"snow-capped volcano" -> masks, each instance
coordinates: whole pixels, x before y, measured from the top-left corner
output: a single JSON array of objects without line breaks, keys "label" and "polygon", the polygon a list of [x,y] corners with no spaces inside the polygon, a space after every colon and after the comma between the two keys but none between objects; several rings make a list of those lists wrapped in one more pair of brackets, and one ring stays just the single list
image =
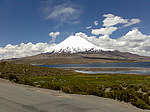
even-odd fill
[{"label": "snow-capped volcano", "polygon": [[56,46],[51,47],[51,51],[49,52],[60,53],[62,52],[71,53],[83,52],[88,51],[101,51],[101,50],[105,51],[109,51],[109,50],[101,48],[91,43],[85,39],[79,36],[71,36],[69,37],[59,44],[55,45]]}]

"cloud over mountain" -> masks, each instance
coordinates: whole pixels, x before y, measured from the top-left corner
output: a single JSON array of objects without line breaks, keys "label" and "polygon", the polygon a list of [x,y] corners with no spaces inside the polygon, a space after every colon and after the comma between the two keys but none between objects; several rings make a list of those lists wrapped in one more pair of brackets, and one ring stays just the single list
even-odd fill
[{"label": "cloud over mountain", "polygon": [[53,32],[49,33],[49,36],[53,37],[52,38],[50,42],[51,44],[54,43],[55,43],[56,38],[59,34],[60,36],[60,32],[56,31],[58,32]]},{"label": "cloud over mountain", "polygon": [[141,33],[138,29],[134,29],[130,31],[127,34],[120,37],[116,39],[113,39],[111,38],[107,35],[99,36],[99,38],[97,38],[94,36],[88,36],[84,33],[80,32],[81,33],[77,33],[74,35],[79,35],[84,38],[91,42],[92,43],[103,48],[110,49],[114,49],[118,50],[122,52],[129,52],[141,55],[150,56],[150,35],[145,35]]},{"label": "cloud over mountain", "polygon": [[[134,28],[126,34],[122,36],[115,39],[111,38],[110,39],[110,35],[118,29],[130,26],[134,24],[140,23],[141,20],[132,18],[133,19],[125,19],[121,17],[113,15],[114,14],[105,14],[102,16],[106,18],[101,22],[103,23],[103,27],[101,28],[92,28],[95,26],[90,26],[86,28],[90,30],[91,30],[91,34],[97,35],[95,36],[87,36],[87,34],[81,32],[74,34],[75,36],[73,37],[79,36],[100,47],[106,49],[114,49],[118,50],[122,52],[129,52],[141,55],[150,56],[150,35],[145,35],[140,32],[137,28]],[[0,59],[16,58],[30,56],[42,53],[49,52],[51,48],[54,44],[43,43],[35,43],[37,44],[28,43],[26,44],[22,43],[19,45],[13,45],[9,44],[4,47],[0,47]],[[61,5],[59,6],[55,6],[51,13],[49,14],[48,18],[51,19],[55,19],[53,18],[60,19],[62,22],[73,20],[77,21],[74,19],[79,17],[77,16],[79,14],[78,9],[75,8],[71,6],[65,5]],[[52,37],[52,38],[50,43],[54,43],[55,41],[57,36],[60,35],[60,32],[56,31],[58,32],[52,32],[48,34]],[[95,21],[95,25],[98,25],[98,21]],[[120,27],[117,26],[117,24],[120,24]]]}]

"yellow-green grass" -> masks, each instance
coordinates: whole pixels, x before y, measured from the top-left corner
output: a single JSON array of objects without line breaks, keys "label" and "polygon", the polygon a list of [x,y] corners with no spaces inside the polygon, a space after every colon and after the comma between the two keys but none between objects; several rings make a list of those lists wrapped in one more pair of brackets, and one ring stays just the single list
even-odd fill
[{"label": "yellow-green grass", "polygon": [[148,75],[139,75],[119,74],[88,74],[76,73],[72,71],[68,71],[60,69],[54,69],[42,67],[39,67],[27,65],[11,64],[12,63],[2,62],[4,63],[0,63],[0,76],[1,78],[5,78],[17,83],[30,85],[32,86],[50,89],[59,90],[63,91],[64,92],[74,94],[83,94],[94,95],[102,97],[110,98],[115,99],[122,101],[129,102],[137,107],[144,109],[150,109],[150,76]]}]

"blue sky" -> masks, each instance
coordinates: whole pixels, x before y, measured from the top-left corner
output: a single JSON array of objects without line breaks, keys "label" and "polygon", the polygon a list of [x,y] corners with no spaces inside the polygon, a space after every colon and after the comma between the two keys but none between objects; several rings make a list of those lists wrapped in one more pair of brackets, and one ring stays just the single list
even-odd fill
[{"label": "blue sky", "polygon": [[[150,12],[149,14],[150,8],[150,0],[0,0],[0,47],[3,47],[8,44],[16,44],[32,42],[32,43],[43,42],[48,42],[52,39],[48,34],[53,31],[54,32],[59,31],[60,33],[56,40],[56,43],[59,43],[70,35],[79,32],[85,32],[88,36],[92,35],[90,29],[86,29],[86,27],[91,26],[94,28],[101,28],[103,23],[102,22],[104,19],[103,14],[113,14],[121,17],[125,19],[129,19],[136,18],[141,20],[141,22],[118,30],[113,33],[110,37],[113,38],[117,38],[124,35],[134,27],[139,27],[139,29],[143,34],[150,35]],[[55,18],[47,16],[57,9],[57,6],[66,6],[73,7],[77,12],[72,15],[67,16],[62,19],[61,15]],[[98,21],[99,25],[93,27],[93,21]]]},{"label": "blue sky", "polygon": [[150,56],[150,0],[0,0],[0,59],[16,58],[35,55],[41,53],[50,52],[52,45],[56,45],[71,35],[78,36],[85,39],[99,47],[106,49],[114,49],[123,52],[128,52],[132,53],[146,56]]}]

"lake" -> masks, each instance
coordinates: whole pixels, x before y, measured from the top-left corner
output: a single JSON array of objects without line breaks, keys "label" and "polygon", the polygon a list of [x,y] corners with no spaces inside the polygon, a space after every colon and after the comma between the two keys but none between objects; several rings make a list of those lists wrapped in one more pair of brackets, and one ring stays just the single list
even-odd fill
[{"label": "lake", "polygon": [[[41,66],[53,68],[77,68],[73,70],[77,71],[75,72],[89,73],[93,74],[98,73],[116,73],[131,74],[143,74],[150,75],[150,62],[133,62],[129,63],[101,63],[85,64],[66,64],[50,65],[39,65]],[[92,71],[86,70],[78,70],[78,68],[122,68],[122,70],[107,70],[109,71],[105,70],[94,71],[90,70]],[[123,69],[125,68],[130,68],[128,69]]]}]

